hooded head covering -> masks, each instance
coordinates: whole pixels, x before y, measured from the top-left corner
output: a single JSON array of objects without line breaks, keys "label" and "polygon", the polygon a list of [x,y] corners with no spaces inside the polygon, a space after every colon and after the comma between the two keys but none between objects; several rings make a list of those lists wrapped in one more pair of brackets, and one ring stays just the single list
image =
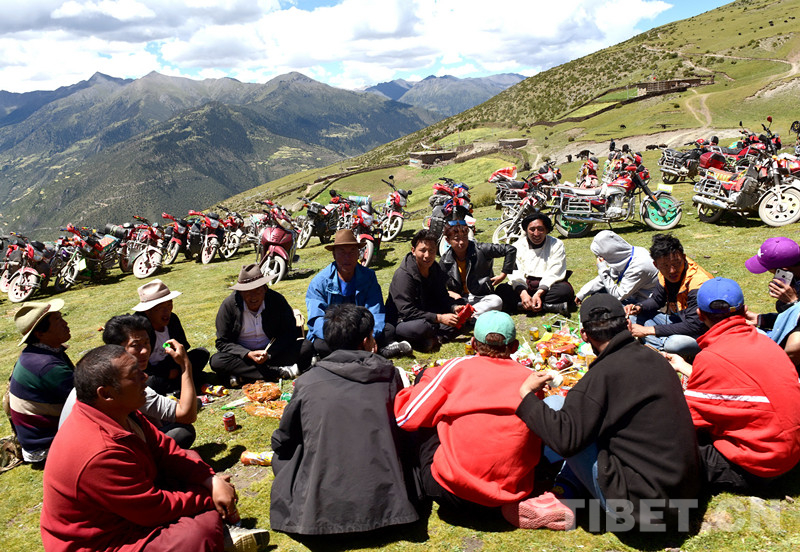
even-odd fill
[{"label": "hooded head covering", "polygon": [[601,230],[595,237],[590,245],[590,249],[595,256],[602,257],[615,275],[621,274],[629,262],[633,254],[633,246],[621,237],[612,231],[606,230]]}]

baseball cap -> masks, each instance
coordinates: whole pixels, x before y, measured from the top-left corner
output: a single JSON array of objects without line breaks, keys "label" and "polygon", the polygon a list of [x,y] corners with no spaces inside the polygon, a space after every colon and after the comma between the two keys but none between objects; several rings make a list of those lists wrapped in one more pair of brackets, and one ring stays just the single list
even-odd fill
[{"label": "baseball cap", "polygon": [[581,303],[580,310],[580,320],[582,324],[588,321],[597,321],[620,317],[624,318],[626,316],[624,308],[621,302],[616,298],[606,293],[599,293],[590,296]]},{"label": "baseball cap", "polygon": [[507,345],[516,338],[516,330],[512,317],[506,313],[499,311],[488,311],[477,318],[474,329],[474,335],[475,339],[482,343],[486,343],[486,336],[492,333],[496,333],[501,335],[505,338],[503,343]]},{"label": "baseball cap", "polygon": [[[738,283],[733,280],[720,277],[716,277],[703,283],[699,289],[697,295],[697,300],[698,308],[702,311],[708,313],[722,314],[732,312],[740,308],[744,305],[744,299],[742,290]],[[710,305],[717,301],[716,308]]]},{"label": "baseball cap", "polygon": [[794,266],[800,263],[800,246],[792,239],[785,237],[773,237],[764,241],[760,247],[757,254],[746,261],[745,266],[751,273],[760,274],[770,270]]}]

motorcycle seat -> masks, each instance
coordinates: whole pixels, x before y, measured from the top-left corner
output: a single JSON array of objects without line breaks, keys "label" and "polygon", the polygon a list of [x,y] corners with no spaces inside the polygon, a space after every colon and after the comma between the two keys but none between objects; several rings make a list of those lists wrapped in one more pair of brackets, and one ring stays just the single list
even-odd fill
[{"label": "motorcycle seat", "polygon": [[591,197],[598,196],[602,196],[605,189],[605,186],[596,187],[592,188],[584,188],[572,186],[559,186],[558,189],[563,190],[578,196]]}]

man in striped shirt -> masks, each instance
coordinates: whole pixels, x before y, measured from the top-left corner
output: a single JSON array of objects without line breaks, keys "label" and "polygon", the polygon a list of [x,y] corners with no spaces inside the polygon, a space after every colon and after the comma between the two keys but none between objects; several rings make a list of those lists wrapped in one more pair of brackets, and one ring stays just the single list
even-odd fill
[{"label": "man in striped shirt", "polygon": [[15,314],[15,325],[23,336],[19,345],[27,344],[13,370],[9,387],[9,403],[11,420],[23,452],[23,460],[32,463],[44,461],[57,430],[59,418],[63,405],[73,386],[73,364],[65,352],[65,344],[71,337],[69,327],[60,312],[64,305],[63,299],[55,299],[47,303],[33,302],[27,303]]},{"label": "man in striped shirt", "polygon": [[701,460],[710,491],[758,492],[794,467],[800,459],[800,384],[793,364],[781,348],[747,322],[742,290],[735,281],[724,278],[715,278],[704,282],[697,293],[698,315],[709,329],[697,340],[701,349],[691,366],[677,355],[665,355],[676,370],[689,377],[685,395],[697,433]]}]

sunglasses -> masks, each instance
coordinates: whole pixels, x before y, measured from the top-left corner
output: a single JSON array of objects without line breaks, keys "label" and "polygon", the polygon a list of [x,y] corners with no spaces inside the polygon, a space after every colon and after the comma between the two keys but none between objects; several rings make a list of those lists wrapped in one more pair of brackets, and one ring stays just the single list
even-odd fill
[{"label": "sunglasses", "polygon": [[464,220],[448,220],[447,222],[448,226],[467,226],[467,222]]}]

